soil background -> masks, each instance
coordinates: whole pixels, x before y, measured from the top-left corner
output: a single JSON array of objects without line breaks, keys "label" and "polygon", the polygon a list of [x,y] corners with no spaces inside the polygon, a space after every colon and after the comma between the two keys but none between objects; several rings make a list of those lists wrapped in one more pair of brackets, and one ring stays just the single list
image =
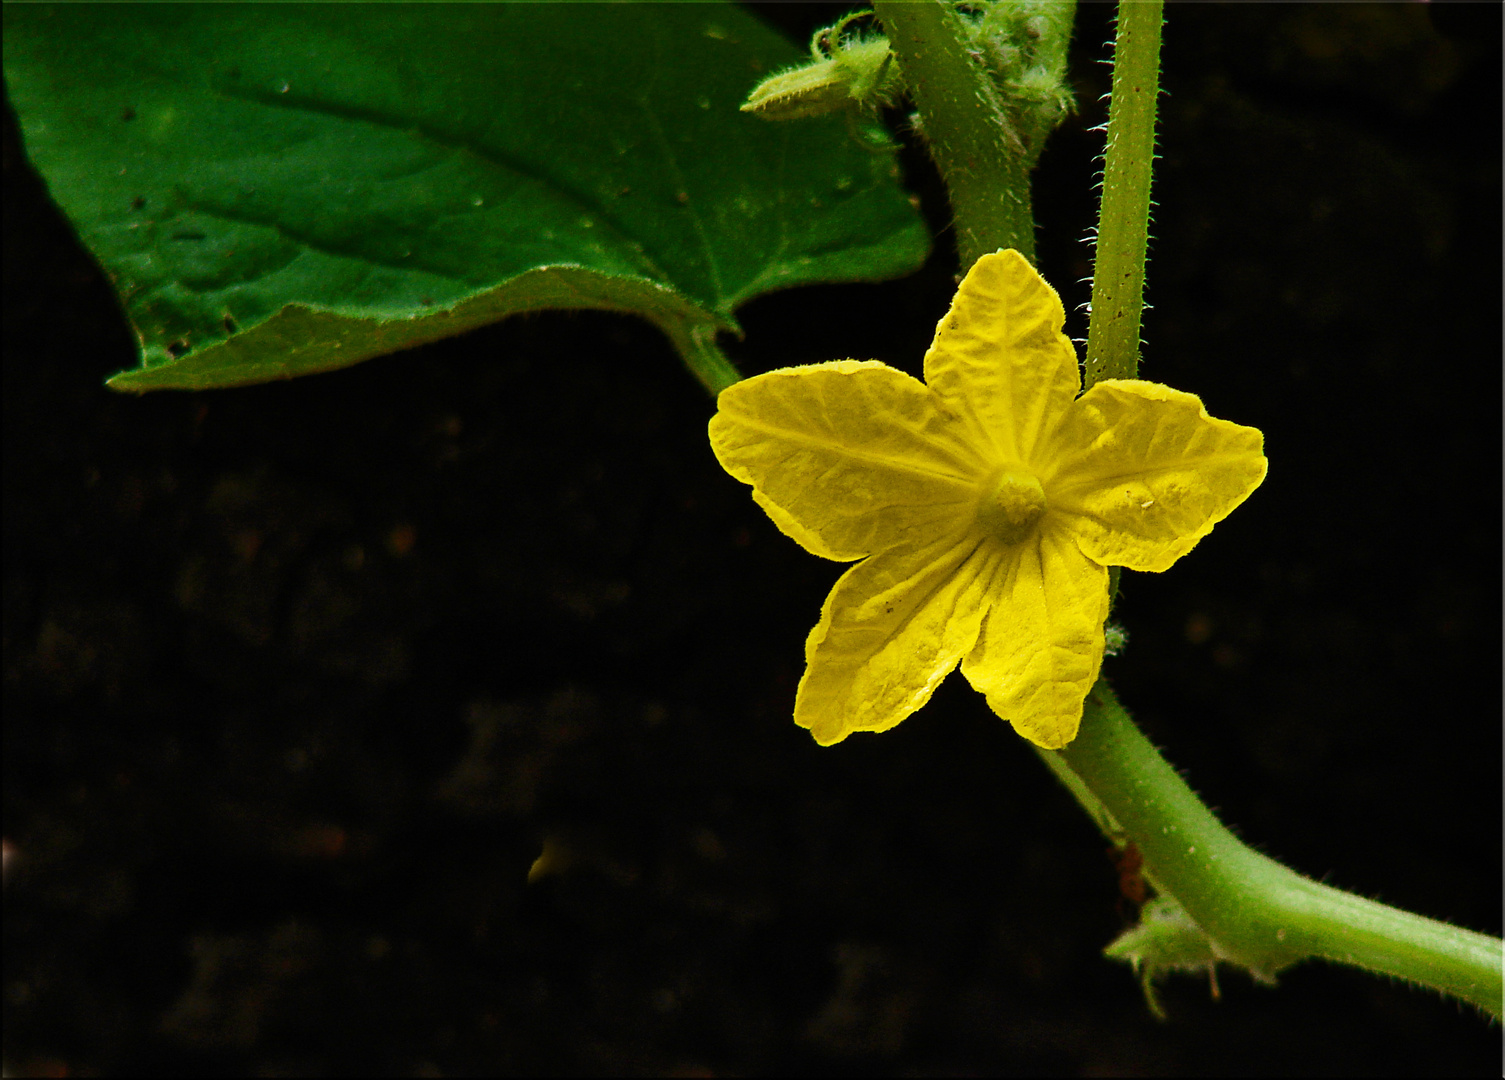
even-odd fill
[{"label": "soil background", "polygon": [[[334,374],[235,391],[118,396],[101,380],[135,363],[134,340],[105,281],[25,163],[7,110],[4,151],[4,1052],[11,1075],[670,1074],[1495,1075],[1500,1028],[1436,994],[1315,962],[1288,971],[1274,989],[1225,970],[1216,1002],[1204,977],[1171,978],[1162,989],[1170,1021],[1151,1019],[1130,971],[1099,956],[1129,916],[1106,844],[1028,749],[956,675],[899,729],[822,749],[789,720],[805,636],[839,570],[786,540],[713,460],[703,433],[713,405],[654,329],[624,317],[561,313],[521,319]],[[1126,575],[1117,615],[1131,640],[1104,669],[1139,722],[1241,835],[1307,874],[1414,910],[1499,934],[1500,910],[1500,8],[1494,5],[1171,6],[1143,376],[1201,394],[1212,414],[1264,429],[1271,473],[1249,502],[1165,575]],[[878,358],[915,373],[957,272],[938,182],[911,140],[904,163],[939,237],[923,272],[899,283],[790,291],[749,304],[733,354],[745,373],[839,357]],[[1036,179],[1041,261],[1084,337],[1094,191],[1111,9],[1084,5],[1073,60],[1081,111],[1053,138]],[[757,10],[801,42],[845,8],[770,6]]]}]

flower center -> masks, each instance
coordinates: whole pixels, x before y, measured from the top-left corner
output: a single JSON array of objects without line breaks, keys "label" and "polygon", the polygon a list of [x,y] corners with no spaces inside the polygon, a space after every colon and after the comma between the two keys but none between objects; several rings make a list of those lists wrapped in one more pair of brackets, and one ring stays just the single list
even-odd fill
[{"label": "flower center", "polygon": [[1042,485],[1037,477],[1021,467],[1005,467],[992,480],[979,502],[976,519],[986,532],[1009,544],[1018,543],[1027,537],[1046,510],[1046,500]]}]

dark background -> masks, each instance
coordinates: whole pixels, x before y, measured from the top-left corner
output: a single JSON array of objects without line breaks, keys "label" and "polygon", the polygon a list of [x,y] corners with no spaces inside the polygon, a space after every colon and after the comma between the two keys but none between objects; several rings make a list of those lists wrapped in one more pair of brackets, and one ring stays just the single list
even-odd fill
[{"label": "dark background", "polygon": [[[1027,748],[956,675],[900,728],[823,750],[789,720],[804,638],[839,571],[783,538],[710,456],[703,429],[713,405],[653,329],[627,318],[565,313],[522,319],[338,373],[244,390],[125,398],[100,384],[136,356],[112,295],[23,160],[7,113],[4,155],[4,610],[5,1053],[11,1073],[408,1074],[499,1072],[930,1074],[1491,1074],[1499,1069],[1499,1028],[1436,994],[1315,962],[1287,972],[1276,990],[1224,971],[1221,1002],[1194,976],[1165,985],[1169,1024],[1150,1019],[1129,971],[1098,956],[1126,916],[1103,840]],[[1212,414],[1265,430],[1271,474],[1251,500],[1167,574],[1126,576],[1118,613],[1132,640],[1107,669],[1127,707],[1213,806],[1260,848],[1329,883],[1481,930],[1500,932],[1500,8],[1484,5],[1171,7],[1143,376],[1201,394]],[[734,355],[745,372],[840,357],[880,358],[913,372],[954,287],[951,236],[944,231],[929,266],[906,282],[796,291],[751,303]],[[1036,184],[1042,269],[1073,308],[1087,298],[1095,164],[1110,8],[1081,9],[1073,69],[1082,108],[1048,147]],[[799,41],[845,8],[759,8]],[[906,167],[938,231],[947,221],[936,179],[912,148]],[[526,881],[546,844],[552,873]]]}]

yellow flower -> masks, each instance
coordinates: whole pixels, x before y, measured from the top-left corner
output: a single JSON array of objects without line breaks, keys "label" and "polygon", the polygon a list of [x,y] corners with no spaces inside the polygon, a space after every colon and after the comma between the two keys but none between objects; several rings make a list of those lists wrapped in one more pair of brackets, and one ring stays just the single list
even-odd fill
[{"label": "yellow flower", "polygon": [[924,359],[925,384],[879,362],[840,361],[771,371],[724,389],[709,430],[713,451],[730,474],[753,487],[753,497],[783,532],[813,554],[840,561],[861,560],[837,581],[806,643],[807,668],[797,691],[794,716],[824,746],[857,732],[889,729],[923,705],[956,665],[997,714],[1042,748],[1062,748],[1076,735],[1086,695],[1100,672],[1109,602],[1106,566],[1163,572],[1258,487],[1267,472],[1260,431],[1210,417],[1197,397],[1148,381],[1103,379],[1082,396],[1075,350],[1061,331],[1065,315],[1058,296],[1016,251],[984,255],[967,274]]}]

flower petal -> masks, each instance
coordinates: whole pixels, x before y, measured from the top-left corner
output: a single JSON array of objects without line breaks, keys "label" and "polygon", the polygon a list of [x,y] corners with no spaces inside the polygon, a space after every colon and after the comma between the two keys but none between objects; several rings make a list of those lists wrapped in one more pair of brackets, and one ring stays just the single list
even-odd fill
[{"label": "flower petal", "polygon": [[1051,471],[1042,477],[1052,515],[1060,516],[1074,532],[1085,556],[1100,563],[1144,571],[1163,571],[1189,550],[1260,485],[1267,471],[1261,431],[1210,417],[1197,396],[1138,380],[1103,380],[1076,401],[1055,434]]},{"label": "flower petal", "polygon": [[1037,543],[1020,544],[1008,549],[1011,556],[997,576],[991,601],[976,644],[962,662],[962,673],[975,688],[986,695],[989,706],[1023,736],[1047,749],[1059,749],[1073,739],[1080,724],[1084,699],[1097,678],[1104,651],[1103,626],[1109,603],[1106,570],[1083,555],[1071,534],[1063,528],[1042,528]]},{"label": "flower petal", "polygon": [[989,585],[998,561],[999,546],[983,542],[973,529],[923,544],[876,554],[850,568],[835,585],[806,644],[807,669],[797,691],[794,718],[824,746],[839,742],[852,732],[887,730],[924,705],[939,684],[974,644],[990,593]]},{"label": "flower petal", "polygon": [[973,430],[975,438],[993,446],[996,462],[1034,462],[1040,442],[1081,389],[1075,350],[1063,333],[1064,311],[1058,295],[1016,250],[1007,250],[982,256],[963,279],[947,315],[942,319],[924,364],[926,382]]},{"label": "flower petal", "polygon": [[754,487],[754,497],[783,532],[815,555],[845,561],[927,537],[950,534],[973,518],[983,464],[954,417],[945,413],[928,387],[904,373],[878,362],[841,361],[777,370],[739,382],[721,392],[709,432],[712,449],[727,472]]}]

